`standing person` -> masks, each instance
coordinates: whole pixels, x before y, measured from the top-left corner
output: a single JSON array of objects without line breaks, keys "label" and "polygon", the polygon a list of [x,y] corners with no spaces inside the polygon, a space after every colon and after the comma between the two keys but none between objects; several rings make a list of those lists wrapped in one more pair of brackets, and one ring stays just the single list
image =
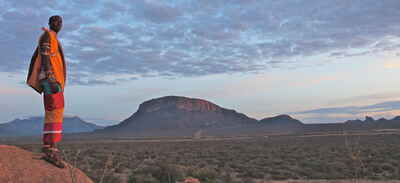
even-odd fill
[{"label": "standing person", "polygon": [[66,80],[66,65],[62,48],[60,42],[58,41],[57,34],[62,29],[62,18],[57,15],[49,17],[49,29],[45,28],[42,28],[44,32],[39,39],[39,43],[32,57],[27,78],[27,84],[30,86],[40,94],[43,93],[45,113],[43,135],[43,144],[42,151],[45,155],[43,158],[48,161],[61,168],[65,167],[59,150],[56,145],[61,140],[62,134],[62,126],[64,110],[64,88]]}]

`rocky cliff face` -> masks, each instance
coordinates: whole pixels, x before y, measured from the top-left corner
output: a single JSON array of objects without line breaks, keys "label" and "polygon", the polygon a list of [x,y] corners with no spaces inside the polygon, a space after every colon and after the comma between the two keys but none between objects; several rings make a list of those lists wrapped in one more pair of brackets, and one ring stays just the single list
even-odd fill
[{"label": "rocky cliff face", "polygon": [[177,131],[181,132],[188,131],[195,131],[201,129],[207,129],[245,126],[257,123],[257,120],[250,118],[245,115],[232,110],[226,109],[219,106],[206,100],[175,96],[168,96],[164,97],[153,99],[140,104],[139,109],[130,117],[117,125],[106,128],[99,131],[104,132],[114,132],[121,131],[128,132],[171,131]]},{"label": "rocky cliff face", "polygon": [[62,183],[72,183],[76,182],[83,183],[94,183],[83,172],[76,168],[68,164],[66,168],[62,169],[58,168],[51,164],[41,159],[41,154],[37,154],[29,152],[13,146],[0,145],[0,182],[19,183],[43,183],[47,182]]},{"label": "rocky cliff face", "polygon": [[165,96],[167,97],[163,97],[155,99],[150,100],[143,103],[139,106],[138,112],[141,113],[150,113],[164,110],[165,111],[177,110],[197,112],[221,112],[223,109],[215,104],[212,103],[208,101],[200,99],[196,99],[184,97],[172,96]]}]

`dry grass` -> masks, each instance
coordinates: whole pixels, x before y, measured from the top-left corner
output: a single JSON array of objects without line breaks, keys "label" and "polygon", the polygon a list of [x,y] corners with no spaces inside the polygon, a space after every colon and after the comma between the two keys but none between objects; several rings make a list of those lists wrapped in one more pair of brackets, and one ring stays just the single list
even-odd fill
[{"label": "dry grass", "polygon": [[[204,183],[298,183],[304,182],[317,183],[342,183],[346,182],[355,183],[397,183],[400,178],[400,136],[383,134],[377,135],[345,135],[336,136],[323,136],[303,138],[296,137],[272,136],[268,138],[258,138],[213,140],[155,141],[126,141],[88,142],[84,143],[66,142],[62,143],[68,161],[84,171],[96,182],[106,183],[129,182],[139,182],[158,183],[173,182],[188,176],[198,178]],[[19,145],[27,149],[35,149],[38,145]]]}]

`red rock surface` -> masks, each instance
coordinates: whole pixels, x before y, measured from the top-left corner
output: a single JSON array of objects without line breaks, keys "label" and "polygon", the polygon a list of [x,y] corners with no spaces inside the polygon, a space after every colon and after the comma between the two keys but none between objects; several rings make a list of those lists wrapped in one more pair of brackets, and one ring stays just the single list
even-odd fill
[{"label": "red rock surface", "polygon": [[14,146],[0,145],[0,182],[3,183],[58,183],[71,183],[75,182],[84,183],[94,183],[83,172],[76,168],[75,168],[68,164],[66,168],[62,169],[56,167],[41,159],[41,154],[29,152]]},{"label": "red rock surface", "polygon": [[189,111],[207,112],[212,111],[220,111],[223,109],[222,108],[208,101],[200,99],[189,98],[185,97],[171,96],[165,96],[167,97],[163,97],[147,101],[140,105],[139,110],[140,111],[148,112],[152,112],[165,109],[169,109],[173,108],[178,109]]}]

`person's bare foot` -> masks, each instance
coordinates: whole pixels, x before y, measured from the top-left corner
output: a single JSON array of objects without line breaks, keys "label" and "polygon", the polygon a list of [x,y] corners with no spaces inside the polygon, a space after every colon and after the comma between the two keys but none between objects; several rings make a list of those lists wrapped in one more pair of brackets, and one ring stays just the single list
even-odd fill
[{"label": "person's bare foot", "polygon": [[44,146],[42,149],[42,151],[44,154],[45,155],[41,158],[43,159],[59,168],[65,168],[65,164],[59,150],[57,148]]}]

